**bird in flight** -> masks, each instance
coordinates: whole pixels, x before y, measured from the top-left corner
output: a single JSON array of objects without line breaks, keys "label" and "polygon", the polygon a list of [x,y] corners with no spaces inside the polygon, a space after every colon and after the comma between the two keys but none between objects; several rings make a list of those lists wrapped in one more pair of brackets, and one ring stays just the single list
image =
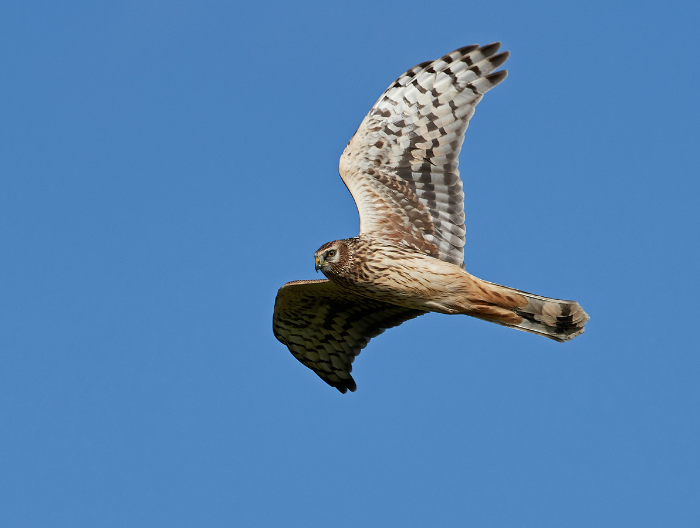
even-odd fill
[{"label": "bird in flight", "polygon": [[463,185],[458,170],[458,157],[468,123],[484,94],[507,78],[506,70],[495,71],[509,58],[509,52],[499,52],[500,42],[484,46],[474,45],[462,47],[434,61],[421,63],[401,75],[379,98],[360,125],[340,157],[339,172],[358,208],[360,219],[360,236],[326,243],[315,252],[315,265],[328,279],[290,282],[279,288],[274,307],[273,333],[301,363],[314,371],[320,378],[343,393],[357,390],[351,371],[354,359],[371,339],[384,331],[426,313],[463,314],[563,342],[582,334],[589,317],[577,302],[548,298],[485,281],[466,272],[463,263],[465,238]]}]

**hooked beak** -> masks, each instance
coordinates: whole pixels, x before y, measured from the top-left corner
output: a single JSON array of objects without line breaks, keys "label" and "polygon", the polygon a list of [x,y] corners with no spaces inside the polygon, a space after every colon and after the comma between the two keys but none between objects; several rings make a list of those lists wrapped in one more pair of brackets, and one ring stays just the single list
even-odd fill
[{"label": "hooked beak", "polygon": [[318,256],[315,256],[315,268],[316,272],[318,272],[322,265],[322,263]]}]

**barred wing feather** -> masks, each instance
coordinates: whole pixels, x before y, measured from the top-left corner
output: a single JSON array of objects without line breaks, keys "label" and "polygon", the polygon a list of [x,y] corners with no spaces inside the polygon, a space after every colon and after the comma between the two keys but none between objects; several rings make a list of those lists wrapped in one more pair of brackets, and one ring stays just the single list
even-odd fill
[{"label": "barred wing feather", "polygon": [[425,312],[389,304],[360,296],[338,286],[327,280],[299,281],[287,283],[278,291],[273,316],[273,331],[276,338],[288,347],[291,352],[299,361],[312,370],[327,383],[343,393],[356,390],[356,385],[351,375],[353,361],[370,340],[386,330],[421,315]]},{"label": "barred wing feather", "polygon": [[464,195],[458,169],[458,157],[468,123],[476,106],[486,92],[504,80],[507,74],[505,70],[492,73],[508,59],[509,52],[498,53],[500,42],[481,47],[475,45],[461,48],[434,61],[419,64],[402,75],[384,92],[365,118],[342,154],[339,167],[340,174],[356,202],[360,217],[360,233],[400,244],[463,267],[464,225]]}]

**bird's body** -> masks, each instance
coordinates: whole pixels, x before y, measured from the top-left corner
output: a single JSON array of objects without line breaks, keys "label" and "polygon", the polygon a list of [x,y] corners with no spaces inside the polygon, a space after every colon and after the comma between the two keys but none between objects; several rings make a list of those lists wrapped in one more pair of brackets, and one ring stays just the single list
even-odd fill
[{"label": "bird's body", "polygon": [[476,286],[473,277],[456,265],[431,257],[410,248],[386,243],[368,236],[361,236],[356,238],[335,241],[325,245],[320,249],[343,246],[347,248],[348,258],[337,265],[327,265],[320,268],[324,275],[339,286],[352,290],[361,295],[408,308],[451,314],[462,313],[468,309],[468,299]]},{"label": "bird's body", "polygon": [[[409,248],[364,236],[326,243],[317,251],[316,258],[319,268],[329,280],[341,287],[358,295],[414,310],[452,315],[459,314],[468,315],[543,335],[559,341],[571,339],[583,331],[579,325],[587,316],[576,302],[545,298],[482,280],[468,273],[460,267]],[[554,317],[548,324],[541,322],[536,328],[528,315]],[[332,260],[323,257],[331,251],[335,251]]]},{"label": "bird's body", "polygon": [[429,312],[468,315],[563,342],[583,333],[588,317],[578,303],[538,296],[478,279],[464,270],[463,249],[465,238],[462,183],[458,169],[458,156],[468,122],[483,94],[506,78],[506,71],[491,73],[508,59],[508,52],[497,54],[499,43],[482,47],[469,46],[410,69],[384,92],[349,142],[340,160],[339,173],[355,199],[360,216],[360,236],[328,243],[315,251],[316,269],[323,272],[328,281],[298,281],[286,284],[278,292],[273,320],[274,335],[289,348],[296,358],[341,392],[357,388],[350,374],[352,361],[372,337],[407,320]]}]

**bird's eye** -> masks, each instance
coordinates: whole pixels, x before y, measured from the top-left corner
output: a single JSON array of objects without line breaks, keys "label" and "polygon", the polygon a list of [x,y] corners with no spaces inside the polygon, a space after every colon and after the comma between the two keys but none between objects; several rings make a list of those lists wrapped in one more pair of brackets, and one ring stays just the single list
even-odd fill
[{"label": "bird's eye", "polygon": [[332,257],[335,256],[336,252],[335,250],[330,250],[328,253],[328,257]]}]

